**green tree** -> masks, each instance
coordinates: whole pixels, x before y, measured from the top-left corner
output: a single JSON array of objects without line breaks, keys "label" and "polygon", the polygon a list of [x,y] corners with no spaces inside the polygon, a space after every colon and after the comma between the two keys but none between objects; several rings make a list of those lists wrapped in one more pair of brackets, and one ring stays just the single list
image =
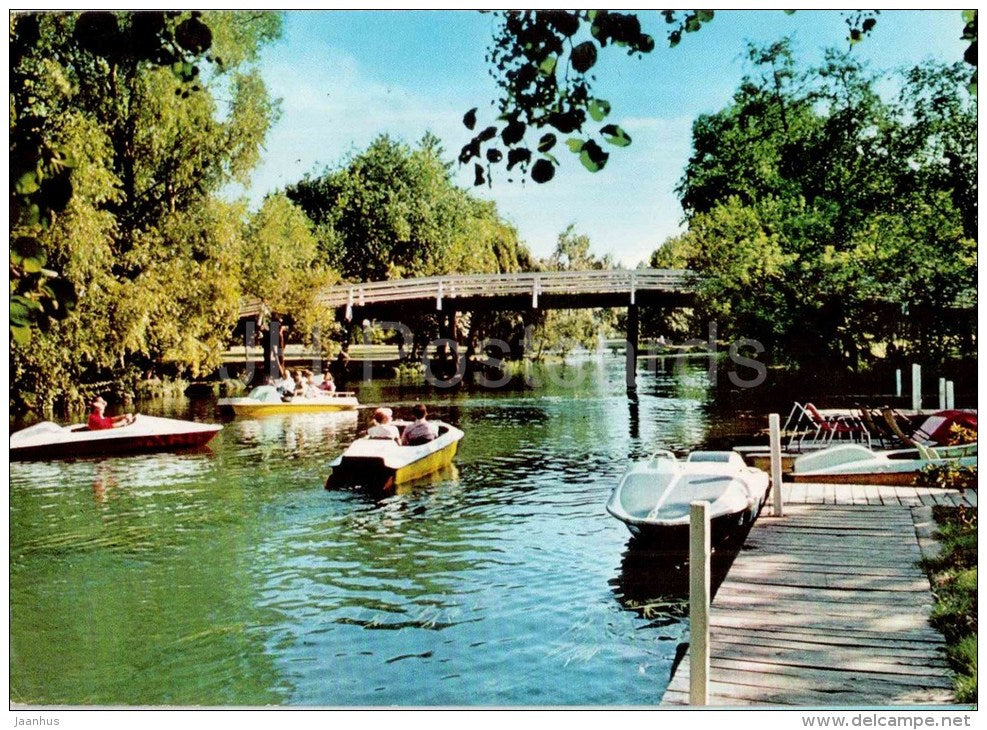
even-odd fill
[{"label": "green tree", "polygon": [[75,151],[57,144],[58,128],[80,87],[73,83],[72,69],[91,61],[119,64],[121,60],[134,64],[170,67],[178,79],[190,85],[199,74],[194,62],[203,57],[213,41],[209,29],[200,19],[200,13],[151,12],[121,16],[100,12],[77,14],[11,13],[10,18],[10,118],[11,227],[10,272],[11,276],[10,331],[15,344],[26,345],[35,326],[48,326],[52,321],[65,319],[74,306],[76,294],[70,281],[45,266],[49,257],[39,237],[57,215],[64,211],[73,197],[72,169],[75,165]]},{"label": "green tree", "polygon": [[684,263],[705,275],[696,318],[717,318],[722,334],[751,336],[802,361],[838,362],[852,368],[891,342],[907,338],[921,356],[936,359],[958,343],[967,324],[953,316],[953,303],[974,287],[976,206],[967,193],[975,183],[975,106],[961,82],[963,68],[928,64],[906,74],[898,98],[886,101],[875,92],[875,76],[844,54],[831,52],[820,69],[797,70],[786,42],[749,52],[758,74],[745,79],[728,108],[695,120],[693,153],[679,187],[690,229],[652,260]]},{"label": "green tree", "polygon": [[[618,322],[617,314],[612,308],[597,309],[549,310],[541,312],[535,320],[536,358],[540,358],[545,350],[557,352],[564,358],[572,349],[579,347],[592,350],[596,348],[599,336],[609,337],[616,331]],[[542,270],[567,271],[602,270],[615,268],[609,253],[599,258],[591,252],[591,240],[584,234],[577,233],[574,225],[569,225],[558,237],[555,249],[550,257],[542,263]]]},{"label": "green tree", "polygon": [[336,170],[328,170],[319,177],[308,176],[285,192],[319,227],[319,233],[326,258],[346,279],[364,281],[431,275],[454,272],[485,272],[518,270],[529,256],[517,240],[516,232],[500,220],[493,205],[475,199],[452,182],[449,163],[442,160],[437,140],[429,134],[415,149],[383,135]]},{"label": "green tree", "polygon": [[[494,204],[476,199],[453,183],[450,163],[442,159],[443,152],[434,135],[427,136],[414,148],[383,135],[337,168],[316,177],[309,176],[286,190],[286,195],[317,224],[316,231],[325,260],[348,281],[368,281],[459,273],[492,273],[528,270],[532,265],[530,253],[518,239],[516,230],[501,219]],[[515,318],[509,313],[477,313],[461,320],[467,338],[474,347],[482,336],[506,339]],[[414,353],[418,356],[424,343],[440,336],[440,321],[433,313],[405,312],[402,319],[415,335]]]},{"label": "green tree", "polygon": [[[234,323],[240,291],[239,276],[243,207],[219,201],[219,192],[230,180],[242,180],[256,161],[260,144],[275,112],[254,65],[259,47],[279,33],[280,17],[264,13],[44,13],[11,19],[17,50],[13,71],[12,156],[19,165],[35,156],[62,160],[64,196],[40,218],[30,193],[14,191],[12,258],[22,239],[36,240],[41,260],[59,275],[41,274],[51,281],[63,281],[80,299],[73,315],[60,321],[42,317],[35,319],[42,328],[29,346],[11,350],[16,397],[37,395],[33,405],[50,405],[59,392],[92,389],[97,382],[121,382],[156,366],[201,373],[219,363],[224,325]],[[43,293],[35,301],[61,301],[57,292]],[[24,271],[36,265],[37,257],[21,257]],[[194,62],[210,63],[209,73],[202,72]],[[11,287],[23,287],[17,272]],[[48,181],[47,166],[36,174]]]},{"label": "green tree", "polygon": [[303,343],[329,345],[329,338],[338,331],[333,313],[317,303],[312,293],[338,282],[338,274],[329,267],[321,253],[312,221],[283,194],[274,194],[267,197],[258,211],[248,218],[243,242],[241,290],[245,296],[260,298],[272,312],[291,313],[297,334]]},{"label": "green tree", "polygon": [[[476,135],[461,149],[460,163],[473,164],[476,185],[485,184],[499,165],[505,168],[509,179],[529,177],[540,184],[552,180],[560,163],[560,149],[576,155],[584,167],[594,173],[605,167],[611,152],[632,144],[626,132],[610,120],[612,105],[593,91],[599,74],[598,60],[605,55],[625,54],[639,59],[653,51],[658,30],[664,27],[670,48],[714,20],[714,10],[661,11],[662,21],[651,33],[646,30],[656,15],[598,10],[497,11],[493,37],[486,56],[500,95],[493,103],[497,119],[485,125],[474,107],[464,115],[463,124]],[[880,11],[846,11],[844,15],[849,47],[859,42],[876,28]],[[964,60],[975,69],[977,64],[977,10],[962,11],[962,38],[970,42]],[[970,79],[968,68],[962,84],[976,90],[976,70]]]}]

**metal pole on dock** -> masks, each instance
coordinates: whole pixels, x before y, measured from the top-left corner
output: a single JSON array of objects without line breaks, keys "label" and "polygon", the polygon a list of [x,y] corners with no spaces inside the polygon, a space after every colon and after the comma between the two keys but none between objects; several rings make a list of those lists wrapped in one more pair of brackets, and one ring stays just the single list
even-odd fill
[{"label": "metal pole on dock", "polygon": [[706,706],[708,700],[709,678],[709,643],[710,569],[711,542],[708,503],[704,501],[692,501],[690,507],[690,545],[689,562],[690,566],[689,601],[690,635],[690,705]]},{"label": "metal pole on dock", "polygon": [[781,443],[780,424],[780,415],[772,412],[769,416],[770,471],[770,475],[773,495],[773,515],[777,517],[783,516],[782,483]]},{"label": "metal pole on dock", "polygon": [[917,412],[921,410],[921,401],[922,397],[921,390],[921,366],[918,364],[912,364],[912,410]]},{"label": "metal pole on dock", "polygon": [[902,397],[902,372],[900,368],[895,370],[896,384],[896,397]]},{"label": "metal pole on dock", "polygon": [[954,391],[954,382],[950,380],[945,383],[945,408],[951,410],[955,408]]},{"label": "metal pole on dock", "polygon": [[939,409],[941,410],[946,408],[946,379],[940,376],[939,381]]}]

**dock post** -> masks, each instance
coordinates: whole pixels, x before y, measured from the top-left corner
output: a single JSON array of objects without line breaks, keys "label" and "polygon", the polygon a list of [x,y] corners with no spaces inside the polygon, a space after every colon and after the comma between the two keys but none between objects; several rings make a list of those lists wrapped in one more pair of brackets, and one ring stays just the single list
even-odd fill
[{"label": "dock post", "polygon": [[690,632],[690,705],[706,706],[708,700],[709,678],[709,647],[710,565],[711,543],[708,503],[704,501],[692,501],[690,507],[690,551],[689,555],[690,573],[689,604]]},{"label": "dock post", "polygon": [[783,517],[782,478],[781,442],[780,425],[780,415],[772,412],[769,416],[770,473],[773,497],[773,516],[778,517]]},{"label": "dock post", "polygon": [[921,410],[921,401],[922,397],[921,384],[921,366],[918,364],[912,364],[912,410],[917,412]]},{"label": "dock post", "polygon": [[954,391],[954,382],[950,380],[945,382],[945,408],[951,410],[955,408]]},{"label": "dock post", "polygon": [[902,397],[902,372],[900,368],[895,370],[896,386],[896,392],[895,390],[896,397]]},{"label": "dock post", "polygon": [[946,408],[946,379],[940,376],[939,381],[939,409],[941,410]]}]

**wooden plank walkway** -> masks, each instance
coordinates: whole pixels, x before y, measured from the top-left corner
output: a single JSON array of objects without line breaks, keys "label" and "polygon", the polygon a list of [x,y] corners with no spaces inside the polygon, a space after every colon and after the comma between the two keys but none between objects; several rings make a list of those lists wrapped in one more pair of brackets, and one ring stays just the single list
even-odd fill
[{"label": "wooden plank walkway", "polygon": [[[951,675],[944,661],[944,638],[927,622],[933,603],[928,580],[919,564],[930,531],[931,504],[976,506],[976,493],[917,488],[852,485],[783,484],[784,518],[772,518],[770,500],[712,601],[710,620],[710,673],[709,706],[901,706],[953,704]],[[663,698],[662,706],[689,705],[689,656],[680,663]]]}]

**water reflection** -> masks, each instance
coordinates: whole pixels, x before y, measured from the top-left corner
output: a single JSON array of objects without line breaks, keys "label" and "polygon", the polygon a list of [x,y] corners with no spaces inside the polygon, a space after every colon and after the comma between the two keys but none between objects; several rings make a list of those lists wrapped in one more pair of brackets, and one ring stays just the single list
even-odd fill
[{"label": "water reflection", "polygon": [[452,489],[458,493],[460,477],[458,465],[452,463],[435,472],[407,482],[396,485],[391,494],[369,492],[370,496],[377,498],[380,505],[384,505],[398,501],[406,495],[423,494],[433,489]]},{"label": "water reflection", "polygon": [[[687,615],[689,584],[689,565],[687,548],[666,548],[631,537],[622,556],[619,574],[611,583],[614,594],[623,607],[639,613],[642,617],[649,618],[656,614],[678,617]],[[743,537],[737,536],[733,540],[714,550],[711,557],[711,593],[714,594],[725,577],[742,544]]]},{"label": "water reflection", "polygon": [[212,470],[215,453],[208,448],[176,453],[161,453],[87,459],[41,462],[11,462],[9,472],[12,486],[55,493],[73,489],[78,482],[91,483],[94,494],[105,497],[108,489],[124,488],[139,496],[145,494],[142,490],[160,493],[194,483]]},{"label": "water reflection", "polygon": [[255,419],[237,419],[226,426],[227,436],[242,445],[267,455],[279,452],[286,456],[299,457],[314,452],[324,452],[338,449],[341,443],[347,443],[354,439],[358,429],[359,411],[349,411],[271,416]]}]

